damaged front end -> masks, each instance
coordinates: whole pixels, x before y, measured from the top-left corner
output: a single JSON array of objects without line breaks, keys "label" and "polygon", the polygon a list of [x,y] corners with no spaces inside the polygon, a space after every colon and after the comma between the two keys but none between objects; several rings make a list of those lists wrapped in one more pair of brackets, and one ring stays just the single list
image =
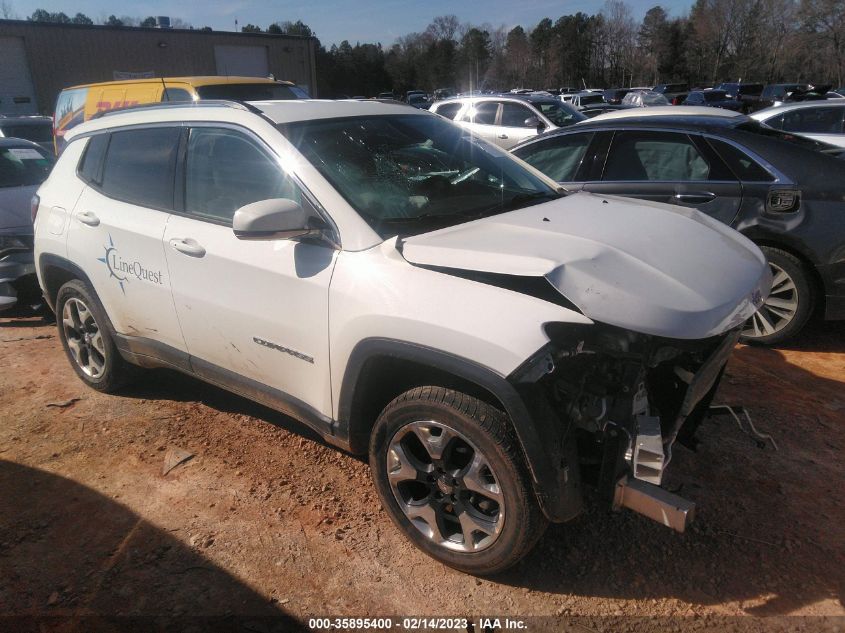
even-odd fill
[{"label": "damaged front end", "polygon": [[546,436],[554,441],[547,447],[561,468],[560,499],[543,499],[554,517],[564,521],[581,511],[582,486],[591,488],[615,507],[628,507],[682,533],[692,519],[695,505],[659,487],[678,441],[694,449],[694,433],[708,409],[729,356],[740,334],[738,329],[703,340],[679,340],[646,335],[604,324],[582,325],[548,324],[546,328],[550,343],[509,377],[529,406],[536,421],[542,420]]}]

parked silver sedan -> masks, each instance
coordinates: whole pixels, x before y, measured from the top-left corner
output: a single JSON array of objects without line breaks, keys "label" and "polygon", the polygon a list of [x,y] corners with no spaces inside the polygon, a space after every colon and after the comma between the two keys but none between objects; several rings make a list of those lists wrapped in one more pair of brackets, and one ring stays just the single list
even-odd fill
[{"label": "parked silver sedan", "polygon": [[845,147],[845,99],[829,99],[800,102],[794,102],[768,108],[755,112],[750,116],[766,126],[775,129],[796,134],[841,147]]},{"label": "parked silver sedan", "polygon": [[509,94],[459,98],[437,102],[431,106],[430,110],[440,115],[453,120],[476,135],[503,148],[508,149],[538,134],[575,124],[588,118],[573,107],[558,100],[552,95],[517,95]]}]

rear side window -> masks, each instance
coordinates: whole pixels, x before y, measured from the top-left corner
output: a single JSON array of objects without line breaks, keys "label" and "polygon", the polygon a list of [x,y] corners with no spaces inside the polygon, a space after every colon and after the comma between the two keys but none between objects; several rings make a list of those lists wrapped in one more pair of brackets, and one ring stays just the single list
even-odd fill
[{"label": "rear side window", "polygon": [[791,132],[843,134],[843,115],[845,108],[841,107],[813,107],[811,108],[802,108],[785,112],[779,122],[778,129]]},{"label": "rear side window", "polygon": [[593,137],[593,133],[582,133],[557,136],[533,143],[523,148],[517,149],[514,154],[557,182],[573,182],[582,163],[589,145]]},{"label": "rear side window", "polygon": [[88,183],[100,184],[101,180],[103,158],[108,144],[109,134],[100,134],[90,138],[81,160],[78,172],[80,177]]},{"label": "rear side window", "polygon": [[720,140],[709,138],[707,140],[729,167],[734,174],[742,181],[747,182],[770,182],[774,180],[773,176],[753,159],[744,152],[730,144]]},{"label": "rear side window", "polygon": [[461,109],[462,104],[458,102],[454,103],[450,103],[439,105],[435,113],[448,119],[453,120]]},{"label": "rear side window", "polygon": [[687,135],[673,132],[644,132],[620,131],[615,134],[607,161],[603,181],[707,181],[711,175],[711,165]]},{"label": "rear side window", "polygon": [[164,209],[172,209],[176,160],[181,132],[180,128],[170,127],[121,131],[112,133],[103,170],[101,188],[106,195],[127,202],[151,208]]},{"label": "rear side window", "polygon": [[236,131],[220,128],[193,128],[191,132],[187,151],[185,185],[185,211],[192,215],[230,225],[235,212],[242,206],[262,200],[280,198],[287,198],[302,204],[300,191],[297,185],[284,173],[273,159],[251,139]]}]

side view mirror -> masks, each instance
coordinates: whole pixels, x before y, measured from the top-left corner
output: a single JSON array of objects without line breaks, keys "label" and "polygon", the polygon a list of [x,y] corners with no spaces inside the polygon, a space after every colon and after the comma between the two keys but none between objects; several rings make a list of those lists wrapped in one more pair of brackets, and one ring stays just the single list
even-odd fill
[{"label": "side view mirror", "polygon": [[250,240],[283,239],[289,239],[317,234],[327,227],[324,220],[313,213],[305,209],[298,203],[285,197],[258,201],[244,206],[237,210],[233,219],[233,229],[236,236],[240,239]]},{"label": "side view mirror", "polygon": [[545,124],[536,116],[531,116],[526,118],[524,122],[525,127],[535,128],[539,130],[545,129]]}]

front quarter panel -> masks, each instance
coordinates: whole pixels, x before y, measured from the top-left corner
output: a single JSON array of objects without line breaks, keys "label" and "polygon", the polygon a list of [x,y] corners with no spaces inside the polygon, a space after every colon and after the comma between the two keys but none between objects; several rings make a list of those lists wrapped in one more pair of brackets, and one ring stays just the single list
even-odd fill
[{"label": "front quarter panel", "polygon": [[334,417],[339,418],[340,391],[351,354],[358,343],[371,338],[391,339],[443,351],[481,366],[504,378],[549,341],[542,326],[548,322],[593,323],[588,318],[577,312],[527,295],[411,265],[397,252],[394,239],[366,251],[341,253],[331,282],[329,327]]}]

